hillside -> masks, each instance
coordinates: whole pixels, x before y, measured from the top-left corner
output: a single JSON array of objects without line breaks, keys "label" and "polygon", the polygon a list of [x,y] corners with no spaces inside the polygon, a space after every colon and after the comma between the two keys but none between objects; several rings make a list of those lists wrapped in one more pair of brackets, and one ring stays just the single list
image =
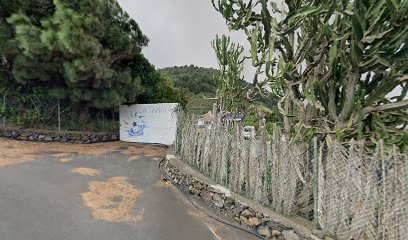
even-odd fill
[{"label": "hillside", "polygon": [[215,94],[216,90],[216,84],[212,76],[220,74],[219,70],[211,68],[198,67],[193,65],[187,66],[183,66],[177,67],[178,66],[165,68],[159,70],[161,73],[169,77],[173,80],[175,86],[183,88],[194,94],[206,94],[208,93]]},{"label": "hillside", "polygon": [[175,86],[187,90],[189,98],[189,102],[187,108],[190,114],[202,114],[207,112],[212,109],[214,101],[207,98],[215,97],[217,87],[215,81],[213,80],[213,76],[219,74],[219,70],[211,68],[198,67],[193,65],[185,66],[179,66],[164,68],[159,70],[159,72],[172,79]]}]

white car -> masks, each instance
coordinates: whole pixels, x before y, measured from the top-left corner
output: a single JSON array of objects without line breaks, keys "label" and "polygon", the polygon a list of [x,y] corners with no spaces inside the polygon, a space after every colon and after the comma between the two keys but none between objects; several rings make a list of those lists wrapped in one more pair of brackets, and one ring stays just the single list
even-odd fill
[{"label": "white car", "polygon": [[200,128],[204,128],[205,126],[205,122],[202,120],[198,120],[197,122],[197,126]]},{"label": "white car", "polygon": [[256,135],[256,131],[254,126],[245,126],[243,129],[243,136],[245,140],[253,139],[254,140]]}]

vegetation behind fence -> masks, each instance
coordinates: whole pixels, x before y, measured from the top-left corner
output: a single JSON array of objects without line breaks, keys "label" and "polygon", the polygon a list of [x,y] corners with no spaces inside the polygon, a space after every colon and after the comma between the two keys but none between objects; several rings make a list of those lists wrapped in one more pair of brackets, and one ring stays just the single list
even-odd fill
[{"label": "vegetation behind fence", "polygon": [[226,186],[232,190],[255,200],[285,215],[298,215],[317,224],[325,233],[341,239],[408,239],[408,154],[399,152],[397,148],[386,148],[381,140],[375,149],[366,149],[363,143],[356,141],[341,143],[334,140],[319,141],[315,140],[309,144],[292,143],[275,127],[272,135],[268,135],[263,124],[261,122],[259,139],[244,140],[241,127],[237,125],[212,126],[212,128],[199,128],[193,119],[183,120],[179,130],[177,149],[183,160],[187,162],[217,182]]},{"label": "vegetation behind fence", "polygon": [[111,132],[118,131],[119,126],[117,113],[112,109],[102,109],[90,108],[87,115],[81,115],[81,105],[72,103],[64,99],[59,100],[48,95],[46,89],[36,88],[33,93],[27,94],[19,94],[18,92],[8,95],[0,94],[1,99],[0,106],[0,116],[1,120],[0,125],[2,127],[9,126],[21,128],[38,128],[52,130],[93,131],[104,131]]}]

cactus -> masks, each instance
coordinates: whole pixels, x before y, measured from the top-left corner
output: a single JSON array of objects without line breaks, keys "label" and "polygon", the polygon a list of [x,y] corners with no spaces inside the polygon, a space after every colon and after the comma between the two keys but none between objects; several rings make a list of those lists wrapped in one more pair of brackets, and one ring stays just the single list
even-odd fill
[{"label": "cactus", "polygon": [[[272,97],[280,99],[279,109],[284,116],[287,135],[302,134],[308,129],[315,128],[317,134],[332,134],[337,133],[349,138],[363,135],[367,138],[371,138],[379,132],[383,135],[392,135],[390,143],[398,143],[407,132],[408,106],[407,94],[408,88],[408,46],[405,42],[408,38],[408,2],[396,0],[311,1],[301,0],[285,0],[281,6],[270,0],[212,0],[215,9],[223,15],[231,30],[244,30],[251,45],[252,65],[257,69],[254,81],[260,90],[264,84],[273,89],[267,92]],[[388,125],[380,127],[374,120],[387,121]],[[396,96],[392,99],[388,96],[392,91]],[[399,92],[394,92],[398,88],[403,89]],[[364,127],[356,127],[362,123]]]},{"label": "cactus", "polygon": [[223,109],[230,113],[238,113],[242,108],[246,87],[242,74],[243,70],[243,64],[244,58],[241,56],[244,50],[244,49],[241,45],[233,43],[230,38],[224,35],[220,37],[217,35],[211,44],[216,54],[221,74],[214,77],[217,83],[218,90],[218,94],[217,98]]}]

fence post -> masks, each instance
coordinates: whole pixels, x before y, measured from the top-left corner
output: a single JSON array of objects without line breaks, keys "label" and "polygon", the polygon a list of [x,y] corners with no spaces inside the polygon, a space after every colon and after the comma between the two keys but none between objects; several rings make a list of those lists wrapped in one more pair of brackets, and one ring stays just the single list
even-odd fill
[{"label": "fence post", "polygon": [[317,139],[318,138],[314,137],[313,144],[313,155],[312,157],[313,171],[313,215],[314,213],[313,219],[313,223],[317,225],[318,223],[318,167],[319,169],[318,162],[318,144]]},{"label": "fence post", "polygon": [[58,98],[58,131],[61,131],[61,123],[60,108],[60,98]]},{"label": "fence post", "polygon": [[408,155],[406,155],[405,158],[405,189],[407,197],[407,201],[408,199]]},{"label": "fence post", "polygon": [[[5,109],[6,105],[6,96],[4,93],[3,98],[3,106]],[[6,117],[4,113],[3,120],[3,127],[5,127],[6,123]]]},{"label": "fence post", "polygon": [[250,163],[252,155],[252,150],[253,140],[254,139],[250,138],[248,144],[249,144],[247,148],[248,148],[247,152],[246,161],[245,169],[246,179],[246,196],[248,197],[250,194],[251,189],[250,168]]}]

